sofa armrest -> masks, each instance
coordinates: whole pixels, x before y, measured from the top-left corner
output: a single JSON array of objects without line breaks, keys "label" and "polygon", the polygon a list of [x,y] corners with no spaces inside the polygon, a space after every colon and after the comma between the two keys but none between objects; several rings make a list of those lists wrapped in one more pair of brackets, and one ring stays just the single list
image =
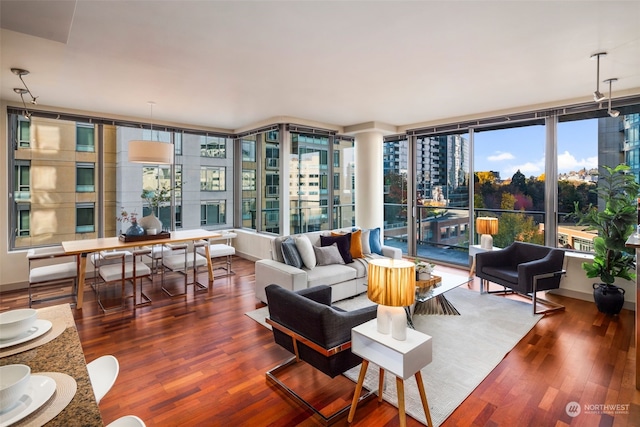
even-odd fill
[{"label": "sofa armrest", "polygon": [[551,249],[545,257],[536,260],[520,263],[518,266],[518,274],[519,284],[526,283],[526,291],[531,292],[533,288],[533,277],[539,275],[553,273],[557,273],[557,275],[550,278],[546,278],[539,283],[539,290],[546,290],[558,288],[560,283],[560,273],[564,273],[563,267],[564,259],[564,251],[557,249]]},{"label": "sofa armrest", "polygon": [[384,246],[380,247],[382,248],[382,255],[389,258],[396,259],[401,259],[402,257],[402,249],[389,246],[382,245]]},{"label": "sofa armrest", "polygon": [[277,261],[264,259],[256,261],[255,266],[255,293],[257,298],[261,301],[265,303],[267,302],[266,294],[264,289],[270,284],[276,284],[288,290],[295,291],[307,288],[307,273],[303,270]]}]

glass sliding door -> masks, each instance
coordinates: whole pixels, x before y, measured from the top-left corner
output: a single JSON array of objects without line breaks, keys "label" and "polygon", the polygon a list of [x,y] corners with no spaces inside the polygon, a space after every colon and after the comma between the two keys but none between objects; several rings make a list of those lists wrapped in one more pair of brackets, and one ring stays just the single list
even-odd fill
[{"label": "glass sliding door", "polygon": [[416,256],[448,262],[465,264],[467,260],[467,250],[469,243],[469,158],[470,152],[468,134],[452,134],[446,135],[416,137],[415,155],[416,161],[415,177],[416,189],[415,203],[416,221]]}]

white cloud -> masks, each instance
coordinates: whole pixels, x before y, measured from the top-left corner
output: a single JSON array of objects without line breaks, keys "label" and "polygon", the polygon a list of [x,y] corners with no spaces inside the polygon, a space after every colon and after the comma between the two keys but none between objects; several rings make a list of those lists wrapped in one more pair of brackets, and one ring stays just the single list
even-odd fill
[{"label": "white cloud", "polygon": [[589,169],[593,168],[597,168],[598,164],[598,160],[597,156],[583,158],[579,160],[573,155],[567,151],[558,155],[558,171],[562,173],[564,172],[577,171],[583,168]]},{"label": "white cloud", "polygon": [[536,162],[527,162],[523,164],[515,165],[511,165],[503,169],[505,170],[506,176],[501,176],[502,179],[510,178],[519,170],[527,179],[531,176],[537,176],[541,175],[544,171],[544,157],[542,159]]},{"label": "white cloud", "polygon": [[488,156],[487,160],[492,161],[498,161],[511,160],[515,158],[512,153],[506,152],[497,152],[497,154],[492,155]]}]

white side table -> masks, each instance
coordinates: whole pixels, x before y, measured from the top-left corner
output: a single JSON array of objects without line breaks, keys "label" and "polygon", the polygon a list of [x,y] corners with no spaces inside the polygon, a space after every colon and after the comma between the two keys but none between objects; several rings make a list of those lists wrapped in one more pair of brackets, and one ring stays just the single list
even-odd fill
[{"label": "white side table", "polygon": [[[476,264],[476,260],[475,255],[478,253],[485,252],[489,250],[483,248],[479,245],[471,245],[473,246],[469,246],[469,256],[472,257],[472,262],[470,270],[469,277],[471,277],[475,275]],[[502,248],[499,248],[494,246],[491,250],[498,250]],[[471,286],[471,282],[470,281],[469,286],[470,287]]]},{"label": "white side table", "polygon": [[382,390],[384,382],[384,371],[388,371],[396,376],[400,425],[406,427],[406,420],[404,396],[404,381],[411,376],[415,376],[428,426],[433,426],[420,370],[432,361],[432,337],[412,329],[407,329],[407,339],[403,341],[394,340],[390,335],[381,334],[377,330],[377,319],[373,319],[352,329],[352,343],[351,352],[363,358],[358,381],[348,418],[349,424],[353,421],[368,365],[372,362],[380,367],[378,395],[378,401],[382,402]]}]

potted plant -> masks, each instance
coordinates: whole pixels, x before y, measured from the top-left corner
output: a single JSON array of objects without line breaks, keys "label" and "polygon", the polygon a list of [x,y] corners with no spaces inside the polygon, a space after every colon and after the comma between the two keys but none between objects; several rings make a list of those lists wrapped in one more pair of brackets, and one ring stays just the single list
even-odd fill
[{"label": "potted plant", "polygon": [[140,197],[147,202],[151,209],[151,214],[143,217],[139,222],[145,231],[154,230],[158,233],[162,231],[162,223],[157,216],[159,213],[158,209],[171,201],[171,194],[172,188],[164,186],[156,190],[143,189]]},{"label": "potted plant", "polygon": [[592,262],[583,262],[582,267],[588,278],[599,278],[602,282],[593,284],[595,302],[599,311],[608,314],[618,314],[624,302],[624,290],[614,285],[615,279],[619,277],[628,280],[634,280],[636,276],[635,271],[635,261],[633,249],[625,247],[626,241],[636,229],[638,218],[637,213],[637,198],[640,187],[633,174],[628,173],[630,167],[624,164],[620,164],[614,168],[603,166],[605,172],[599,175],[598,186],[592,190],[604,204],[604,210],[599,210],[591,204],[584,212],[580,212],[576,202],[574,212],[579,220],[577,225],[587,225],[587,230],[597,230],[598,236],[594,238],[594,258]]}]

